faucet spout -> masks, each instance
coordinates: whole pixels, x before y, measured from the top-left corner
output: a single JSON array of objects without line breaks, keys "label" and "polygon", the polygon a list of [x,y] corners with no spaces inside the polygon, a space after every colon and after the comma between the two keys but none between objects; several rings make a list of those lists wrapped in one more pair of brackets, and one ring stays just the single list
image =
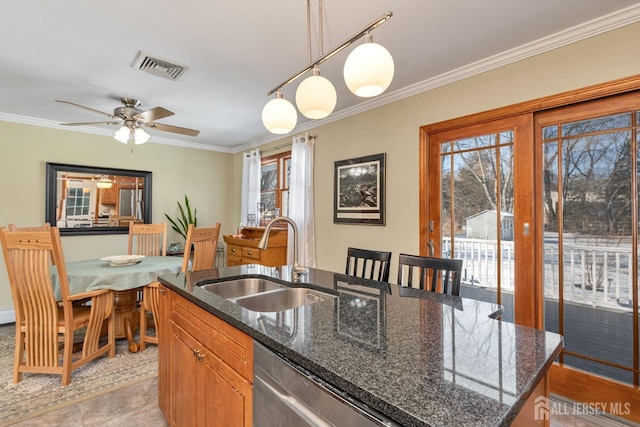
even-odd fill
[{"label": "faucet spout", "polygon": [[301,281],[303,274],[309,270],[304,267],[299,265],[298,260],[298,229],[296,223],[290,218],[285,216],[281,216],[275,218],[268,223],[263,234],[257,244],[258,249],[266,249],[268,245],[269,233],[274,225],[279,222],[285,222],[291,225],[293,229],[294,238],[293,241],[293,263],[292,282],[297,282]]}]

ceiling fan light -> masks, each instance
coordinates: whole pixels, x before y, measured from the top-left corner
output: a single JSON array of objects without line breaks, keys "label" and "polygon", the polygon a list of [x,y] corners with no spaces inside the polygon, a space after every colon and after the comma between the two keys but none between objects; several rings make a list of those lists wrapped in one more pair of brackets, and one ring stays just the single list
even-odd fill
[{"label": "ceiling fan light", "polygon": [[312,119],[321,119],[326,117],[332,113],[336,105],[337,99],[336,91],[332,83],[327,79],[319,75],[319,70],[314,67],[314,75],[307,78],[298,86],[295,97],[298,110],[306,117]]},{"label": "ceiling fan light", "polygon": [[372,97],[380,94],[386,90],[392,81],[394,73],[394,63],[391,55],[385,47],[371,41],[371,37],[365,36],[365,43],[359,46],[350,53],[345,62],[344,69],[344,76],[345,82],[350,91],[356,95],[362,97]]},{"label": "ceiling fan light", "polygon": [[120,142],[126,144],[128,143],[130,135],[130,130],[127,126],[123,126],[115,133],[114,138],[115,139]]},{"label": "ceiling fan light", "polygon": [[281,91],[276,91],[276,98],[269,101],[264,107],[262,111],[262,121],[267,130],[275,134],[285,134],[290,132],[295,126],[297,122],[297,114],[294,106],[288,101],[284,99]]},{"label": "ceiling fan light", "polygon": [[143,129],[139,127],[136,127],[134,131],[134,140],[136,145],[144,144],[145,143],[150,139],[150,135]]}]

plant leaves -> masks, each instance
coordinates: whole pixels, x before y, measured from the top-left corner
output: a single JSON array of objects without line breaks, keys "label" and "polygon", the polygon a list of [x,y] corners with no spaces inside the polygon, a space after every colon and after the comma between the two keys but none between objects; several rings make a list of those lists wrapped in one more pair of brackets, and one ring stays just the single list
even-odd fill
[{"label": "plant leaves", "polygon": [[193,224],[197,228],[197,209],[192,210],[188,197],[185,194],[184,201],[184,206],[177,200],[178,211],[179,209],[179,215],[174,219],[170,217],[165,212],[165,216],[171,224],[173,230],[180,234],[186,240],[189,224]]}]

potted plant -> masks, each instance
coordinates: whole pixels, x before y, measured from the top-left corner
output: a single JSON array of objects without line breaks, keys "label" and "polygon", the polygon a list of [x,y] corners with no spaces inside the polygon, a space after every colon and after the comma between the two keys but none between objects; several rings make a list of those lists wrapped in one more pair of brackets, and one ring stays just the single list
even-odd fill
[{"label": "potted plant", "polygon": [[177,203],[179,211],[179,216],[175,220],[165,213],[165,216],[170,223],[172,227],[172,229],[178,233],[186,240],[189,224],[193,224],[197,228],[197,209],[192,209],[187,195],[185,195],[184,200],[184,208],[181,204],[179,200]]}]

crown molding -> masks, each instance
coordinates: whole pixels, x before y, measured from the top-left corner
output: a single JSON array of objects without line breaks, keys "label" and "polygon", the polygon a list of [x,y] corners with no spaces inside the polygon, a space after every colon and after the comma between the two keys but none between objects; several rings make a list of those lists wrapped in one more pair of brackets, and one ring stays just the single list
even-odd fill
[{"label": "crown molding", "polygon": [[[358,114],[441,87],[485,72],[601,34],[636,22],[640,21],[640,4],[638,4],[586,22],[554,34],[497,54],[406,87],[377,97],[349,108],[335,112],[326,118],[305,123],[295,128],[295,132],[302,132]],[[279,140],[283,136],[271,135],[234,148],[234,153],[254,148],[267,143]]]},{"label": "crown molding", "polygon": [[[422,93],[537,55],[640,21],[640,4],[637,4],[537,40],[497,54],[389,93],[384,94],[356,105],[333,113],[326,118],[303,123],[294,129],[297,134],[337,121]],[[149,142],[180,147],[234,154],[288,137],[284,135],[268,135],[233,148],[217,146],[201,143],[191,143],[173,139],[153,136]],[[53,121],[9,114],[0,112],[0,120],[69,131],[73,131],[106,136],[113,136],[113,132],[106,129],[86,126],[68,127]]]},{"label": "crown molding", "polygon": [[[0,112],[0,121],[4,121],[50,128],[67,131],[78,132],[104,136],[113,137],[115,131],[107,129],[88,126],[65,126],[54,121],[5,113]],[[228,147],[223,147],[200,143],[191,143],[168,138],[159,137],[154,135],[149,141],[149,143],[177,146],[178,147],[220,152],[227,153],[233,153],[233,149]]]}]

